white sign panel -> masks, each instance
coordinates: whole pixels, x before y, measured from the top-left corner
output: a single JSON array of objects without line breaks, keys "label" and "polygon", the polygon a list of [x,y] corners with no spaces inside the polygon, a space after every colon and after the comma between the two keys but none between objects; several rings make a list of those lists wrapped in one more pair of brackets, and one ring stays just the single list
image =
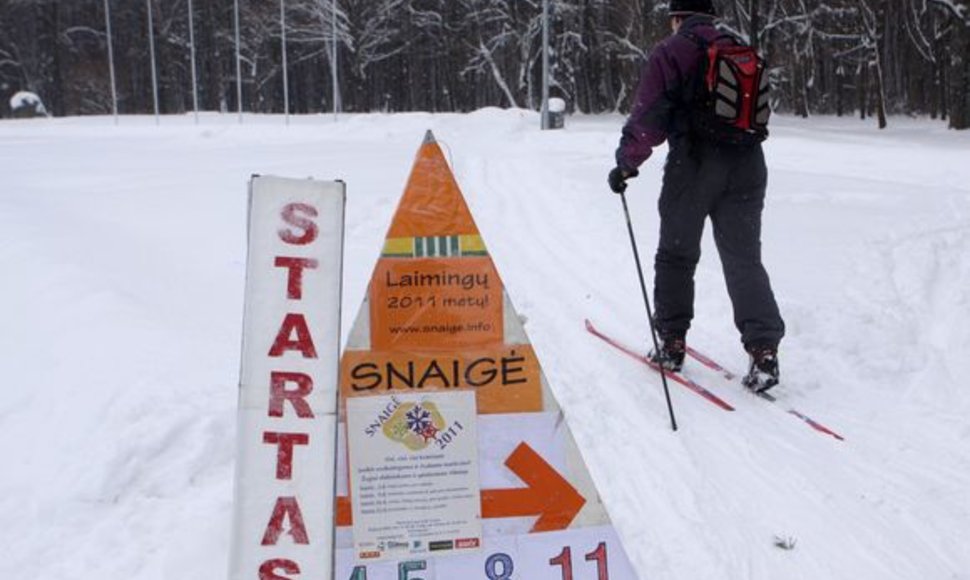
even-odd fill
[{"label": "white sign panel", "polygon": [[612,526],[597,526],[556,532],[511,536],[485,537],[481,550],[473,554],[462,554],[445,558],[412,558],[374,563],[355,562],[351,550],[337,550],[336,580],[639,580]]},{"label": "white sign panel", "polygon": [[347,415],[354,545],[357,558],[362,561],[412,557],[417,555],[458,553],[479,549],[482,537],[476,400],[474,391],[434,392],[418,395],[360,397],[347,401]]},{"label": "white sign panel", "polygon": [[336,410],[339,350],[340,302],[345,193],[343,183],[256,176],[250,188],[248,253],[239,406],[235,507],[229,579],[288,580],[298,578],[330,578],[333,571],[333,553]]}]

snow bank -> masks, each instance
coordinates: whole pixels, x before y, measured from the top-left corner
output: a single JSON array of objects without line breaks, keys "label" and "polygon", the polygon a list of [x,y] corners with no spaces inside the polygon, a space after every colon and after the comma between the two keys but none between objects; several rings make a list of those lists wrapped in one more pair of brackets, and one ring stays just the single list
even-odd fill
[{"label": "snow bank", "polygon": [[15,114],[34,116],[46,116],[47,112],[40,97],[35,93],[27,91],[19,91],[12,96],[9,102],[10,108]]},{"label": "snow bank", "polygon": [[[279,117],[204,116],[200,128],[183,118],[127,118],[116,128],[108,117],[0,124],[4,193],[0,197],[0,378],[0,522],[0,577],[41,579],[211,580],[226,575],[245,252],[246,184],[251,173],[345,179],[348,189],[343,329],[348,333],[424,130],[431,128],[443,144],[516,309],[528,319],[527,329],[636,568],[644,578],[846,579],[914,580],[970,578],[966,533],[970,528],[970,362],[970,163],[969,137],[926,122],[897,119],[885,133],[857,121],[776,119],[766,147],[770,173],[763,251],[790,332],[781,351],[780,407],[773,407],[695,366],[688,371],[738,408],[730,414],[673,385],[672,397],[682,430],[670,433],[658,377],[587,335],[582,320],[589,316],[604,330],[646,348],[646,326],[620,203],[605,185],[622,118],[575,116],[566,131],[540,132],[535,113],[494,109],[467,115],[431,114],[295,117],[287,128]],[[710,234],[697,275],[697,315],[690,342],[738,372],[744,365]],[[664,151],[658,151],[626,192],[643,257],[651,257],[657,234],[656,200]],[[790,404],[845,434],[844,444],[818,434],[783,411]],[[776,537],[795,539],[793,551],[776,548]]]}]

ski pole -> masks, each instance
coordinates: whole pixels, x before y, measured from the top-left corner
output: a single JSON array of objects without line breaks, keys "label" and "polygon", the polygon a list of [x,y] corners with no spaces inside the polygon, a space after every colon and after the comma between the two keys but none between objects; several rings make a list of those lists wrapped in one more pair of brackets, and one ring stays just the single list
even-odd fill
[{"label": "ski pole", "polygon": [[[625,192],[620,194],[636,266],[642,294],[648,316],[648,320],[650,332],[654,347],[654,352],[659,353],[660,351],[654,324],[652,311],[649,300],[642,269],[627,202],[625,196]],[[678,428],[672,404],[665,370],[662,363],[658,363],[657,365],[661,378],[669,414],[673,431],[677,431]]]}]

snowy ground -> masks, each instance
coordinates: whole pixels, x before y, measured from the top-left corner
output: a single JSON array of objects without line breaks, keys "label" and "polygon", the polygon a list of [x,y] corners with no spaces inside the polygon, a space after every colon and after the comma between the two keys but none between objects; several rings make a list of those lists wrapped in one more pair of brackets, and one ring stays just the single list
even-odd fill
[{"label": "snowy ground", "polygon": [[[857,120],[779,119],[767,146],[770,180],[764,235],[764,255],[790,332],[782,350],[781,408],[775,408],[694,367],[693,374],[739,408],[727,414],[677,386],[672,391],[682,430],[671,434],[657,377],[585,333],[584,316],[628,342],[646,344],[646,325],[619,201],[604,184],[621,121],[619,117],[569,118],[565,131],[540,133],[534,113],[488,110],[468,115],[384,115],[294,118],[288,128],[277,118],[203,117],[199,127],[188,118],[124,118],[118,128],[107,118],[0,122],[0,429],[0,577],[14,579],[208,579],[224,577],[227,567],[245,248],[246,183],[252,173],[344,179],[348,184],[344,332],[354,317],[424,130],[431,127],[445,148],[514,304],[528,319],[527,329],[636,568],[645,579],[970,580],[970,310],[970,134],[945,131],[941,124],[896,118],[885,133]],[[741,371],[745,361],[733,328],[717,255],[708,236],[698,276],[698,304],[692,344]],[[664,151],[659,151],[627,193],[643,256],[652,257],[657,225],[655,206]],[[822,421],[847,437],[841,444],[781,412],[790,405]],[[774,547],[775,536],[796,540],[794,551]]]}]

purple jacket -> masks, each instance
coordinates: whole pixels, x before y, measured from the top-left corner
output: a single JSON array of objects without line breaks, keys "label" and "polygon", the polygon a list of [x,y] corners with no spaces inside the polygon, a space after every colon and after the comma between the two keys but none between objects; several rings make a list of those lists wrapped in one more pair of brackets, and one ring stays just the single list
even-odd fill
[{"label": "purple jacket", "polygon": [[[623,129],[616,157],[617,166],[627,171],[635,170],[652,155],[653,148],[661,144],[671,135],[686,133],[689,127],[688,104],[684,101],[700,68],[703,54],[697,42],[679,33],[667,37],[655,47],[642,71],[632,111]],[[713,17],[703,15],[693,15],[683,22],[681,30],[688,30],[711,43],[720,37],[727,38],[713,26]]]}]

